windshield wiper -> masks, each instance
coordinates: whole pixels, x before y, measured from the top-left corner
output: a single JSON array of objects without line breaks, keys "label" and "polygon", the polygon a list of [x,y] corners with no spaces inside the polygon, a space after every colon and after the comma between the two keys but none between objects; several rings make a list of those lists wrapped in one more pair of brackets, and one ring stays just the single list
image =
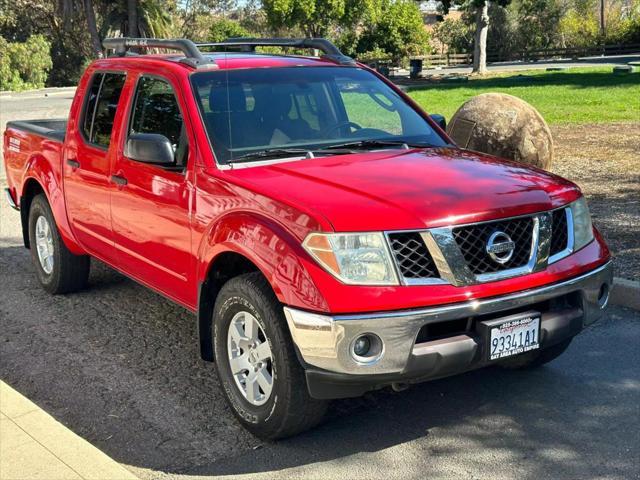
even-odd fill
[{"label": "windshield wiper", "polygon": [[379,140],[372,139],[368,140],[364,140],[341,143],[328,146],[319,150],[348,149],[363,149],[379,147],[394,146],[401,147],[406,149],[413,148],[422,148],[434,146],[427,143],[413,143],[400,140]]},{"label": "windshield wiper", "polygon": [[312,158],[313,154],[310,150],[301,148],[276,148],[272,149],[266,149],[248,153],[228,160],[228,163],[237,163],[256,160],[261,160],[274,158],[285,157],[288,155],[305,155]]},{"label": "windshield wiper", "polygon": [[322,156],[333,155],[338,155],[354,153],[352,149],[346,149],[336,146],[335,149],[333,147],[329,153],[323,149],[286,148],[278,148],[261,150],[245,154],[228,160],[228,163],[237,163],[285,157],[289,155],[299,155],[304,156],[309,159],[314,158],[318,155]]}]

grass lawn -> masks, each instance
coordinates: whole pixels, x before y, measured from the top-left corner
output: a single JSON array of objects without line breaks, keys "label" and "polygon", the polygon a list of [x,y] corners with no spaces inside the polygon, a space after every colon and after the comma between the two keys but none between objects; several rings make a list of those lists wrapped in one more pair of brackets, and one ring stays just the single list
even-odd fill
[{"label": "grass lawn", "polygon": [[486,78],[471,78],[465,83],[444,82],[431,85],[410,88],[408,93],[415,100],[429,113],[439,113],[450,119],[458,108],[468,99],[481,93],[500,92],[516,96],[526,101],[535,107],[550,124],[571,124],[640,121],[640,72],[624,75],[612,75],[610,66],[606,68],[574,68],[563,71],[551,72],[536,70],[496,75]]}]

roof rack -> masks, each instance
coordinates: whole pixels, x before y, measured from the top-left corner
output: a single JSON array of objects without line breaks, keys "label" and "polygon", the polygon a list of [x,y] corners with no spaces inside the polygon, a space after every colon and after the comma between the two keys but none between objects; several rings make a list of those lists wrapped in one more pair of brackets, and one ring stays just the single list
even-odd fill
[{"label": "roof rack", "polygon": [[125,37],[121,38],[108,38],[103,41],[103,46],[107,52],[109,50],[114,50],[116,56],[126,56],[131,48],[158,48],[176,50],[183,51],[185,58],[179,60],[179,61],[195,68],[205,67],[210,67],[215,65],[214,61],[203,56],[199,49],[191,40],[185,39],[165,39],[143,38],[130,38]]},{"label": "roof rack", "polygon": [[343,54],[332,42],[323,38],[301,38],[297,39],[275,38],[231,38],[222,42],[204,43],[197,44],[187,39],[171,39],[133,38],[124,37],[120,38],[108,38],[102,41],[106,51],[115,50],[115,56],[124,56],[134,53],[129,50],[133,48],[140,49],[157,48],[183,51],[185,57],[179,61],[195,68],[215,66],[215,62],[211,59],[204,57],[199,47],[221,47],[235,51],[248,52],[255,52],[256,47],[263,46],[271,46],[291,48],[312,49],[320,50],[324,53],[323,57],[342,65],[355,65],[355,60]]},{"label": "roof rack", "polygon": [[323,57],[342,65],[353,65],[357,62],[350,57],[343,54],[333,43],[326,39],[322,38],[300,38],[296,39],[278,38],[230,38],[222,42],[204,43],[197,44],[196,47],[222,47],[244,52],[255,52],[256,47],[263,46],[270,46],[309,49],[317,49],[324,53]]}]

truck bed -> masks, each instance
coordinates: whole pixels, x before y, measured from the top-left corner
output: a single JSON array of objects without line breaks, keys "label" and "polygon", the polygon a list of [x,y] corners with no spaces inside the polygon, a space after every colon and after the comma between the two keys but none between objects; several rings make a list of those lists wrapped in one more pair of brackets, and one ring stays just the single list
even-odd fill
[{"label": "truck bed", "polygon": [[7,123],[7,129],[12,128],[26,132],[32,133],[54,140],[62,142],[65,138],[67,123],[67,119],[39,119],[37,120],[15,121],[11,121]]},{"label": "truck bed", "polygon": [[19,207],[23,193],[22,189],[28,176],[41,174],[50,175],[50,179],[57,185],[61,185],[61,154],[66,133],[67,119],[43,119],[41,120],[15,121],[8,122],[4,136],[4,160],[7,176],[7,189],[13,204]]}]

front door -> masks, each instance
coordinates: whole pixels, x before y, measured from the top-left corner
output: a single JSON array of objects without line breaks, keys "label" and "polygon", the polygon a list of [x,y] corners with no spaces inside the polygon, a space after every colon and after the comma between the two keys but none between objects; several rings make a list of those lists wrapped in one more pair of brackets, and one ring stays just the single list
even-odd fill
[{"label": "front door", "polygon": [[114,252],[110,213],[110,195],[111,185],[110,178],[111,162],[116,150],[111,141],[112,131],[120,103],[120,97],[125,81],[125,73],[97,72],[90,78],[79,123],[72,130],[65,150],[63,167],[66,208],[72,230],[77,241],[90,253],[110,262],[113,260]]},{"label": "front door", "polygon": [[187,305],[195,305],[196,291],[187,287],[192,276],[190,209],[193,185],[190,179],[193,168],[187,135],[177,97],[169,81],[163,78],[141,75],[138,80],[131,108],[128,130],[124,142],[131,133],[150,133],[163,135],[169,139],[174,148],[175,160],[173,165],[163,166],[137,161],[122,154],[116,161],[112,173],[117,181],[117,187],[112,189],[111,206],[111,215],[118,268],[135,278],[163,292],[175,300]]}]

